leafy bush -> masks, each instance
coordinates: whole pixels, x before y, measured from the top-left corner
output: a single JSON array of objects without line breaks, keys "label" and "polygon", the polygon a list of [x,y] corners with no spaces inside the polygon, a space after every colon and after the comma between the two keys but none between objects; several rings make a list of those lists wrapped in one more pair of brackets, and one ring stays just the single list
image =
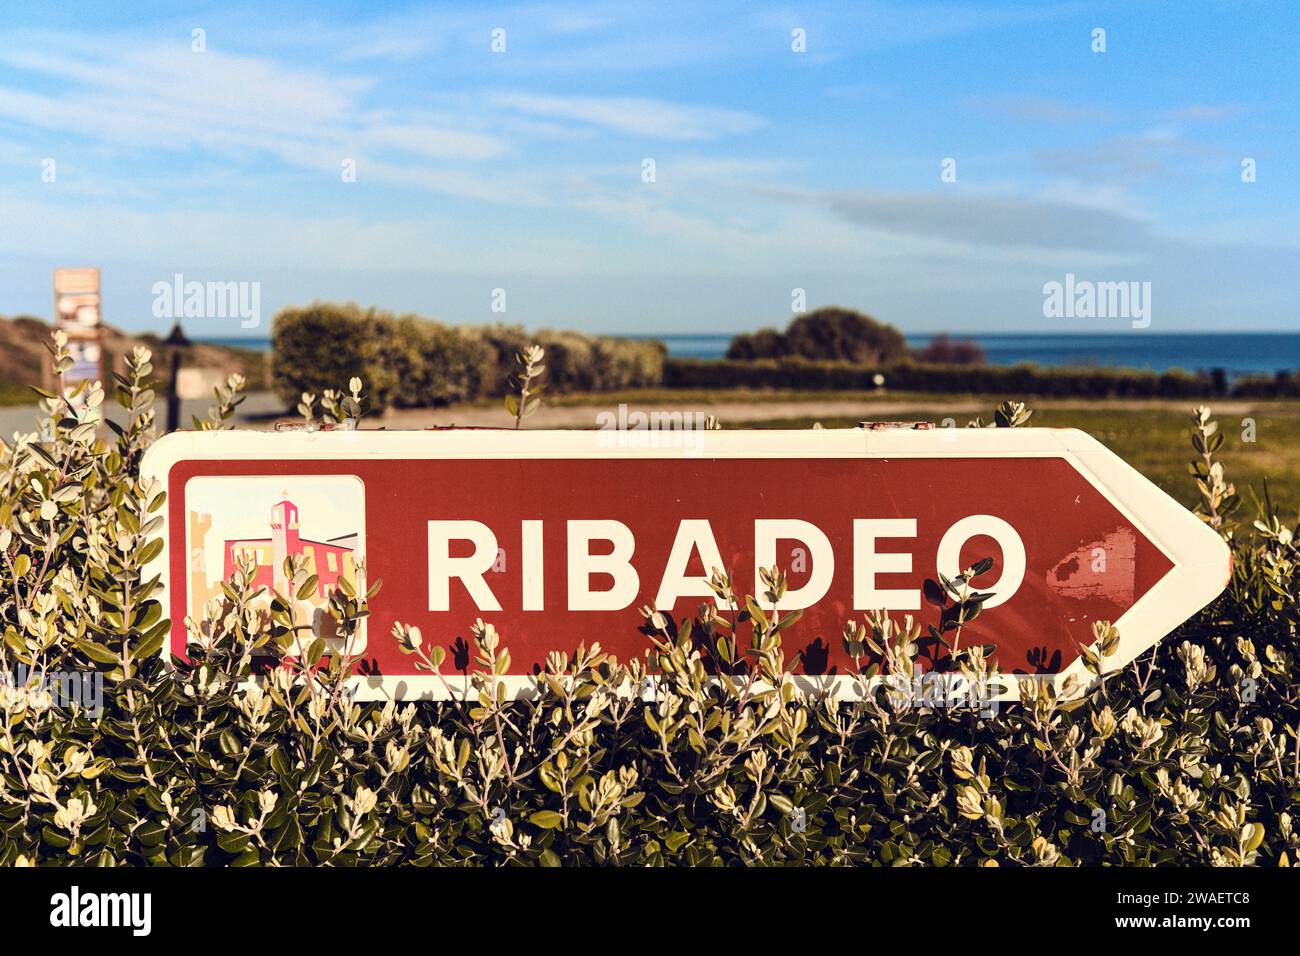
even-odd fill
[{"label": "leafy bush", "polygon": [[917,362],[923,364],[962,365],[983,365],[986,359],[985,350],[974,340],[953,340],[945,332],[933,337],[923,349],[915,350],[914,357]]},{"label": "leafy bush", "polygon": [[412,316],[384,320],[376,330],[379,358],[394,385],[386,403],[401,408],[439,406],[471,400],[485,393],[495,373],[494,361],[471,332]]},{"label": "leafy bush", "polygon": [[732,338],[725,356],[726,360],[750,360],[768,358],[782,358],[790,354],[783,334],[776,329],[764,328],[752,333],[742,333]]},{"label": "leafy bush", "polygon": [[450,326],[413,315],[398,317],[381,310],[318,303],[308,307],[285,309],[275,317],[273,333],[273,372],[277,395],[291,406],[305,393],[316,395],[356,375],[368,383],[373,411],[391,407],[426,407],[504,395],[516,355],[533,343],[542,344],[548,352],[549,386],[556,392],[601,391],[661,384],[666,352],[662,343],[543,330],[532,334],[517,326]]},{"label": "leafy bush", "polygon": [[295,404],[303,393],[315,394],[354,377],[367,380],[381,408],[392,388],[392,360],[382,361],[379,336],[391,324],[391,315],[374,309],[364,310],[355,304],[314,303],[304,308],[286,308],[275,316],[272,332],[272,374],[276,393],[288,405]]},{"label": "leafy bush", "polygon": [[[37,675],[86,674],[105,683],[102,715],[68,703],[37,680],[0,690],[0,864],[709,864],[798,863],[895,865],[1288,864],[1295,859],[1300,717],[1300,528],[1270,505],[1251,526],[1237,520],[1234,491],[1215,455],[1221,439],[1205,409],[1192,422],[1201,514],[1232,546],[1236,566],[1226,594],[1151,652],[1121,672],[1106,667],[1117,633],[1101,622],[1089,657],[1102,680],[1073,700],[1029,684],[1020,703],[989,710],[942,706],[908,691],[924,622],[873,615],[845,622],[845,648],[862,663],[860,699],[836,702],[797,688],[782,638],[798,627],[797,613],[768,617],[718,573],[712,583],[729,614],[706,604],[693,620],[648,613],[646,659],[619,662],[592,645],[550,655],[531,701],[506,701],[496,674],[505,670],[506,641],[489,622],[470,628],[474,695],[467,703],[355,704],[343,692],[351,661],[312,643],[301,660],[292,657],[294,613],[282,594],[267,612],[254,609],[249,575],[239,570],[201,620],[187,622],[190,660],[166,669],[157,655],[170,626],[142,567],[156,553],[163,496],[138,478],[139,457],[153,436],[150,356],[139,349],[114,389],[129,418],[105,439],[85,417],[105,397],[97,388],[47,402],[47,432],[0,444],[0,669]],[[983,561],[954,582],[936,633],[950,645],[949,668],[973,679],[990,676],[995,662],[987,647],[957,645]],[[449,634],[430,639],[401,625],[391,637],[436,673],[446,665]],[[329,610],[344,637],[382,594],[377,582],[365,593],[336,592]],[[246,686],[256,650],[282,654],[282,664],[261,686]],[[206,426],[219,427],[234,400],[232,382]],[[1004,406],[995,422],[1012,427],[1028,418],[1023,408]],[[627,694],[652,668],[663,676],[652,692]],[[764,574],[769,599],[785,590],[780,571]],[[336,414],[355,414],[359,382]]]},{"label": "leafy bush", "polygon": [[794,356],[811,360],[842,361],[860,364],[889,365],[907,358],[908,350],[903,335],[895,328],[856,311],[837,307],[824,307],[796,317],[782,334],[771,329],[763,329],[751,336],[743,335],[734,338],[727,352],[727,359],[776,358]]},{"label": "leafy bush", "polygon": [[490,394],[499,395],[510,392],[509,378],[514,368],[516,356],[534,344],[543,347],[547,355],[548,387],[558,393],[585,391],[603,392],[626,388],[651,387],[662,383],[666,349],[662,342],[611,337],[595,337],[575,332],[544,330],[529,333],[519,326],[495,325],[470,330],[490,345],[495,357],[496,378]]}]

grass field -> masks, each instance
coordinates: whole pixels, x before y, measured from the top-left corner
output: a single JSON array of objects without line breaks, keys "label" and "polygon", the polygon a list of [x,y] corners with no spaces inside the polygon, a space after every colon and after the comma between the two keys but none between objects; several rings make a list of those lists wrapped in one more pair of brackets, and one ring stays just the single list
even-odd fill
[{"label": "grass field", "polygon": [[[1093,435],[1173,496],[1189,506],[1198,499],[1186,465],[1195,456],[1189,440],[1190,409],[1181,406],[1125,408],[1108,402],[1094,407],[1037,407],[1030,424],[1051,427],[1076,427]],[[1273,501],[1282,506],[1283,517],[1293,517],[1300,506],[1300,403],[1232,401],[1224,404],[1231,412],[1215,413],[1225,440],[1219,455],[1224,461],[1228,479],[1234,483],[1251,515],[1254,511],[1251,490],[1262,499],[1266,482]],[[749,423],[744,427],[811,427],[813,420],[805,418],[785,418]],[[934,405],[920,405],[915,409],[890,418],[940,421]],[[833,419],[820,422],[825,427],[846,427],[858,424],[854,419]],[[1249,424],[1254,421],[1254,440],[1250,442]],[[970,416],[957,417],[957,424],[964,425]]]},{"label": "grass field", "polygon": [[[1200,402],[1159,399],[1124,400],[1045,399],[1025,401],[1034,411],[1032,426],[1080,428],[1097,438],[1175,497],[1189,506],[1197,499],[1186,465],[1194,454],[1189,437],[1191,408]],[[773,418],[746,422],[735,427],[811,427],[815,418],[788,414],[802,400],[861,402],[861,416],[819,419],[823,427],[850,427],[872,416],[872,405],[891,403],[887,419],[941,422],[949,417],[962,427],[974,416],[967,410],[973,405],[987,409],[982,414],[987,422],[998,399],[984,396],[887,392],[803,392],[784,390],[688,390],[648,389],[616,394],[552,396],[547,400],[554,405],[608,405],[623,402],[636,406],[663,404],[684,408],[721,402],[738,402],[784,406]],[[1252,491],[1263,500],[1265,489],[1288,517],[1300,509],[1300,402],[1239,399],[1204,399],[1214,412],[1225,439],[1220,455],[1246,506],[1253,513]]]}]

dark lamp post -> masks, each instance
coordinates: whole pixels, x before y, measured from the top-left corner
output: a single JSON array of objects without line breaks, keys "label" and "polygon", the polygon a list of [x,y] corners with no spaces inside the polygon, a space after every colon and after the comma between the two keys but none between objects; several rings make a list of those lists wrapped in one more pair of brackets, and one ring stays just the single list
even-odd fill
[{"label": "dark lamp post", "polygon": [[173,432],[179,428],[180,414],[180,397],[178,391],[178,379],[183,355],[192,344],[183,331],[178,320],[163,343],[169,348],[171,357],[168,389],[167,422],[167,433]]}]

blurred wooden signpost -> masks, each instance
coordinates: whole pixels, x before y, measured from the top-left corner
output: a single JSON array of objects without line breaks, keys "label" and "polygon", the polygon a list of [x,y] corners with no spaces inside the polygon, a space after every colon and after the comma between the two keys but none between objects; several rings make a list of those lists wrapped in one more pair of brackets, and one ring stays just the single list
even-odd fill
[{"label": "blurred wooden signpost", "polygon": [[316,578],[299,609],[319,623],[331,589],[382,580],[359,647],[360,697],[444,697],[444,682],[416,669],[391,632],[395,623],[419,626],[425,645],[448,649],[443,671],[457,694],[467,687],[465,643],[476,618],[496,625],[511,653],[510,690],[527,694],[548,653],[596,643],[623,660],[643,656],[650,644],[639,608],[650,606],[679,621],[714,599],[706,580],[714,566],[729,570],[743,611],[745,594],[763,594],[755,569],[779,565],[789,576],[782,614],[801,608],[803,617],[781,635],[801,680],[845,695],[856,692],[841,634],[845,625],[881,608],[898,620],[938,623],[946,600],[928,584],[990,558],[993,564],[972,585],[988,597],[978,618],[962,627],[961,645],[985,644],[1005,674],[1090,678],[1079,655],[1098,621],[1114,622],[1121,636],[1106,668],[1121,668],[1219,595],[1230,576],[1230,552],[1216,533],[1090,436],[1073,429],[850,430],[649,432],[449,430],[420,432],[182,432],[164,437],[148,451],[141,470],[166,486],[164,548],[147,571],[165,581],[164,613],[172,619],[171,653],[184,653],[186,616],[198,617],[239,561],[257,568],[257,581],[286,593],[302,584],[285,580],[284,559],[296,555]]},{"label": "blurred wooden signpost", "polygon": [[[104,369],[101,317],[100,273],[98,268],[62,268],[53,270],[54,327],[67,335],[67,347],[75,362],[64,374],[64,387],[70,390],[83,381],[102,381]],[[51,383],[50,391],[57,391],[57,383]]]}]

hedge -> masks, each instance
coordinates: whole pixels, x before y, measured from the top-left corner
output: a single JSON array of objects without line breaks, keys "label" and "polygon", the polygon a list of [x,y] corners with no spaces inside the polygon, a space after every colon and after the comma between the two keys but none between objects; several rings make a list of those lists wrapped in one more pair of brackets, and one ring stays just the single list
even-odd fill
[{"label": "hedge", "polygon": [[[157,654],[171,626],[142,567],[157,550],[162,494],[139,478],[139,458],[154,437],[149,357],[135,354],[115,394],[131,413],[122,430],[107,437],[80,423],[87,396],[56,402],[40,437],[0,443],[0,669],[10,673],[91,675],[104,686],[102,714],[61,700],[35,679],[0,689],[0,865],[658,865],[855,864],[881,866],[1290,865],[1300,850],[1300,783],[1296,768],[1300,712],[1300,531],[1293,510],[1238,520],[1209,411],[1198,412],[1192,432],[1200,514],[1233,548],[1234,571],[1226,593],[1150,653],[1123,670],[1106,667],[1115,629],[1100,621],[1092,660],[1102,680],[1079,697],[1057,697],[1041,685],[999,709],[938,706],[926,697],[872,690],[872,676],[911,675],[925,629],[952,617],[938,606],[906,620],[850,617],[841,640],[861,660],[862,697],[838,702],[795,686],[785,648],[806,640],[793,617],[747,616],[743,596],[722,598],[739,610],[672,621],[647,618],[645,657],[618,662],[594,645],[551,656],[531,700],[511,701],[499,683],[509,639],[487,622],[466,623],[476,697],[466,703],[353,704],[342,690],[353,663],[313,648],[306,662],[286,656],[293,613],[283,595],[270,616],[250,604],[256,589],[238,573],[190,630],[189,659],[167,668]],[[398,628],[388,639],[441,668],[458,636]],[[335,593],[329,610],[344,636],[383,594],[377,583],[365,594]],[[989,676],[997,661],[982,645],[964,645],[953,666],[974,677]],[[280,654],[283,666],[261,685],[247,686],[254,654]],[[653,694],[622,694],[652,670],[662,676]]]},{"label": "hedge", "polygon": [[[673,388],[712,389],[767,387],[812,391],[873,390],[877,374],[883,376],[883,386],[892,390],[946,393],[1013,394],[1049,397],[1057,396],[1191,398],[1222,394],[1224,390],[1211,375],[1176,370],[1159,373],[1131,369],[1046,367],[1024,364],[1013,366],[964,366],[905,363],[885,367],[785,358],[742,361],[732,360],[668,359],[664,366],[664,386]],[[1300,376],[1280,375],[1269,379],[1241,378],[1228,389],[1229,394],[1247,396],[1300,396]]]},{"label": "hedge", "polygon": [[302,308],[287,308],[275,316],[272,336],[274,389],[287,406],[296,404],[303,392],[318,394],[358,376],[368,384],[372,409],[433,406],[504,395],[515,366],[515,356],[531,343],[546,348],[546,386],[549,392],[599,391],[656,386],[662,382],[666,349],[658,342],[585,335],[579,332],[543,330],[531,333],[518,326],[451,326],[413,315],[396,316],[386,311],[349,304],[318,303]]}]

